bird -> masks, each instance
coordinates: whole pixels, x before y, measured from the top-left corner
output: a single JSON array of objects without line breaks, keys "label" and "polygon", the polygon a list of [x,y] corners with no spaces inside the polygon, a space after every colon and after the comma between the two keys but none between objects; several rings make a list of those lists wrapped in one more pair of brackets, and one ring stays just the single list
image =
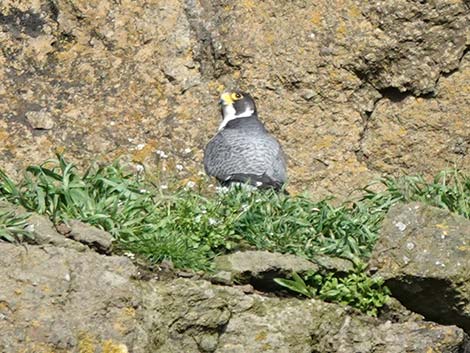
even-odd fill
[{"label": "bird", "polygon": [[267,130],[258,117],[255,101],[250,94],[237,90],[223,93],[220,98],[222,121],[215,136],[209,141],[204,150],[204,168],[207,175],[215,177],[222,186],[229,186],[233,184],[247,184],[260,189],[273,189],[287,193],[283,187],[287,180],[287,168],[285,155],[280,144]]}]

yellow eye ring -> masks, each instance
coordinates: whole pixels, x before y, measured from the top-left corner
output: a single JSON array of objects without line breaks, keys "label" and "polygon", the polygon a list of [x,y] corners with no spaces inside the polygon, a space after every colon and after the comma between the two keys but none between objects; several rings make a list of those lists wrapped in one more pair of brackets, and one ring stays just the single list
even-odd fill
[{"label": "yellow eye ring", "polygon": [[234,100],[238,100],[242,98],[242,95],[236,92],[231,94],[231,98]]}]

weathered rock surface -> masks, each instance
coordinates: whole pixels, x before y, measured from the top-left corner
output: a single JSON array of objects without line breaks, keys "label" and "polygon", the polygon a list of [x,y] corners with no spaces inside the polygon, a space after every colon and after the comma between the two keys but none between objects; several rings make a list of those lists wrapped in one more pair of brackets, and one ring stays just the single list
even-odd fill
[{"label": "weathered rock surface", "polygon": [[256,294],[246,295],[241,289],[214,285],[202,280],[179,279],[168,281],[137,282],[134,278],[138,271],[126,257],[100,255],[92,252],[78,252],[73,249],[49,246],[22,246],[0,243],[0,284],[0,350],[5,353],[27,352],[32,353],[60,352],[179,353],[215,352],[219,353],[246,352],[300,353],[307,352],[381,352],[385,353],[404,352],[464,352],[468,347],[466,336],[462,330],[454,326],[440,326],[430,322],[415,321],[394,323],[363,316],[338,305],[312,300],[271,298]]},{"label": "weathered rock surface", "polygon": [[0,281],[1,285],[0,294],[0,351],[5,353],[24,352],[38,353],[55,352],[144,352],[145,342],[140,343],[137,339],[139,335],[136,315],[141,295],[135,284],[130,280],[136,269],[126,257],[105,257],[92,252],[78,252],[72,249],[49,246],[22,246],[0,243]]},{"label": "weathered rock surface", "polygon": [[356,315],[335,304],[329,304],[316,300],[281,299],[264,297],[256,294],[246,296],[240,289],[210,285],[208,282],[179,279],[170,283],[155,283],[157,295],[149,296],[144,305],[147,311],[154,313],[153,332],[158,333],[154,353],[201,352],[233,353],[244,352],[298,353],[311,352],[331,353],[370,352],[396,353],[400,352],[452,352],[467,349],[466,337],[461,330],[453,326],[442,327],[433,323],[419,322],[393,323]]},{"label": "weathered rock surface", "polygon": [[312,262],[297,256],[289,254],[276,253],[265,251],[243,251],[219,256],[214,260],[217,273],[211,278],[215,280],[225,278],[223,274],[227,274],[227,280],[221,282],[232,283],[250,284],[255,287],[267,291],[278,287],[272,279],[290,277],[294,271],[301,275],[307,272],[316,272],[324,270],[346,273],[352,270],[353,266],[352,262],[344,259],[325,256],[319,256],[316,262]]},{"label": "weathered rock surface", "polygon": [[65,235],[78,242],[86,245],[96,250],[101,253],[110,253],[112,245],[113,239],[112,235],[105,231],[92,226],[77,220],[71,220],[66,223],[70,226],[70,232]]},{"label": "weathered rock surface", "polygon": [[[469,129],[465,128],[468,105],[465,95],[468,78],[468,58],[460,62],[470,43],[470,11],[468,1],[348,0],[335,3],[323,0],[312,3],[301,1],[194,1],[172,0],[117,1],[112,0],[24,1],[3,0],[0,5],[0,161],[10,174],[17,174],[25,165],[41,162],[53,156],[54,150],[65,151],[68,157],[81,164],[88,164],[90,159],[110,160],[123,155],[128,162],[144,165],[151,172],[158,169],[162,181],[169,174],[176,174],[181,180],[198,179],[201,171],[202,148],[216,128],[220,117],[216,103],[220,89],[237,86],[250,91],[257,99],[260,115],[283,144],[288,155],[291,178],[289,190],[310,189],[319,197],[330,192],[343,195],[382,172],[392,172],[403,167],[412,172],[422,171],[431,174],[453,162],[468,168]],[[410,97],[401,101],[394,96],[399,91]],[[427,93],[426,99],[415,97]]]},{"label": "weathered rock surface", "polygon": [[437,98],[417,97],[402,95],[381,100],[377,105],[371,117],[362,141],[362,151],[364,155],[364,160],[370,168],[387,174],[408,173],[415,173],[430,174],[446,166],[441,163],[448,160],[447,165],[453,165],[469,169],[470,163],[470,98],[470,55],[468,54],[463,58],[459,71],[447,77],[442,77],[436,86]]},{"label": "weathered rock surface", "polygon": [[52,222],[46,217],[33,213],[29,213],[22,207],[4,201],[0,201],[0,211],[12,211],[18,215],[29,214],[27,221],[27,230],[31,231],[32,238],[24,240],[39,245],[52,245],[74,249],[80,251],[84,251],[88,248],[83,244],[67,238],[57,232]]},{"label": "weathered rock surface", "polygon": [[462,217],[444,210],[417,203],[397,205],[390,210],[383,224],[379,241],[374,250],[371,261],[371,266],[376,267],[380,276],[384,278],[394,297],[411,310],[421,314],[427,319],[446,324],[456,324],[470,332],[470,221]]}]

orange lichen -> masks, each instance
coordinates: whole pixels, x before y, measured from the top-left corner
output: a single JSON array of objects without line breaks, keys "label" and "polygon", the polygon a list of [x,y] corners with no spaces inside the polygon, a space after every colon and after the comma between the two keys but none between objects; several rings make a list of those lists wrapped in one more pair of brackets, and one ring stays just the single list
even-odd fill
[{"label": "orange lichen", "polygon": [[443,223],[439,224],[435,224],[436,227],[440,229],[446,230],[450,227],[446,224],[442,224]]},{"label": "orange lichen", "polygon": [[336,139],[336,137],[331,135],[327,135],[317,140],[319,141],[315,143],[315,147],[319,149],[327,148],[331,147]]},{"label": "orange lichen", "polygon": [[42,292],[45,293],[50,293],[51,291],[50,287],[49,287],[46,285],[45,285],[41,287]]},{"label": "orange lichen", "polygon": [[359,17],[361,14],[361,10],[354,4],[353,4],[349,7],[349,11],[348,12],[350,17],[355,18]]},{"label": "orange lichen", "polygon": [[134,308],[130,307],[126,307],[122,309],[121,308],[120,314],[117,318],[113,325],[113,329],[123,335],[129,331],[132,325],[132,321],[136,314],[136,312]]},{"label": "orange lichen", "polygon": [[322,13],[318,11],[314,11],[311,16],[310,21],[310,22],[316,26],[320,25],[322,18]]},{"label": "orange lichen", "polygon": [[95,351],[96,346],[96,342],[95,338],[90,335],[90,334],[83,332],[79,334],[78,345],[78,349],[79,353],[94,353]]},{"label": "orange lichen", "polygon": [[34,328],[39,328],[41,326],[41,322],[37,320],[32,320],[31,323],[31,327]]},{"label": "orange lichen", "polygon": [[255,338],[256,341],[261,341],[266,340],[267,336],[267,333],[264,331],[262,331],[258,333]]},{"label": "orange lichen", "polygon": [[338,26],[336,30],[336,33],[339,38],[340,36],[340,38],[345,36],[347,32],[347,29],[345,24],[344,21],[341,21]]},{"label": "orange lichen", "polygon": [[242,3],[242,5],[243,7],[248,9],[251,10],[255,8],[256,7],[256,3],[252,0],[244,0]]},{"label": "orange lichen", "polygon": [[104,340],[102,352],[105,353],[128,353],[128,351],[127,346],[121,343],[116,343],[111,340],[106,340],[105,342]]},{"label": "orange lichen", "polygon": [[0,129],[0,141],[5,141],[9,135],[7,131],[4,129]]},{"label": "orange lichen", "polygon": [[147,142],[143,148],[134,152],[132,157],[132,161],[136,163],[143,163],[148,156],[152,154],[155,150],[158,143],[154,140],[150,140],[152,141]]},{"label": "orange lichen", "polygon": [[34,343],[29,345],[29,347],[23,350],[22,350],[18,352],[25,353],[56,353],[63,352],[63,350],[58,350],[53,348],[51,345],[43,343]]}]

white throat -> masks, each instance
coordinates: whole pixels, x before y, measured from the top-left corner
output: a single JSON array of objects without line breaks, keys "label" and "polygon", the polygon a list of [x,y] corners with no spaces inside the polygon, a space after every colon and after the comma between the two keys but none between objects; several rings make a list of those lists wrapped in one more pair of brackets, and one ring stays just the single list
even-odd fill
[{"label": "white throat", "polygon": [[223,107],[223,120],[219,126],[218,132],[225,128],[226,125],[231,121],[239,118],[243,118],[252,116],[254,112],[254,110],[248,108],[244,111],[241,113],[237,115],[236,112],[235,108],[231,105],[227,105]]}]

